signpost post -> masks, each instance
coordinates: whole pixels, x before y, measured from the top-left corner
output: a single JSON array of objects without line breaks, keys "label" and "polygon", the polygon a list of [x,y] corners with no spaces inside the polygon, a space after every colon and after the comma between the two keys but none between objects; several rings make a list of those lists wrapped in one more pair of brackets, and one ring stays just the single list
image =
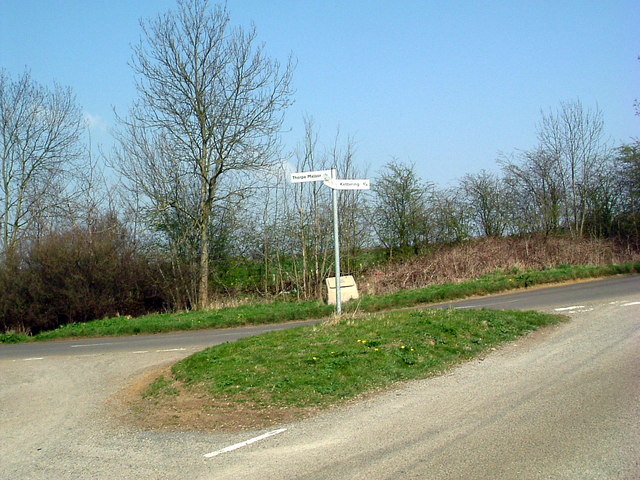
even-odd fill
[{"label": "signpost post", "polygon": [[336,314],[340,315],[342,311],[341,298],[341,292],[340,275],[341,277],[340,264],[339,229],[338,200],[339,190],[359,190],[370,189],[370,181],[367,179],[337,179],[337,169],[333,168],[331,170],[327,170],[291,173],[291,183],[298,183],[316,181],[323,181],[324,185],[332,189],[333,212],[334,222],[334,236],[336,288]]},{"label": "signpost post", "polygon": [[[336,189],[332,189],[333,210],[334,224],[334,244],[335,266],[336,297],[336,315],[341,315],[342,310],[341,293],[341,272],[340,257],[339,234],[338,200],[338,192]],[[329,181],[332,182],[337,180],[337,169],[333,168],[331,170],[331,176]],[[327,185],[326,180],[323,184]]]}]

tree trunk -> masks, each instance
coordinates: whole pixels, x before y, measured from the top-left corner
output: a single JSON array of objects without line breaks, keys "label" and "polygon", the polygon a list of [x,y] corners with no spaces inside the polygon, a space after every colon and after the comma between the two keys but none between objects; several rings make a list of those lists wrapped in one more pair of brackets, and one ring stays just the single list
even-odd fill
[{"label": "tree trunk", "polygon": [[209,306],[208,296],[209,290],[209,247],[208,222],[202,222],[200,234],[200,243],[199,278],[197,308],[199,310],[206,310]]}]

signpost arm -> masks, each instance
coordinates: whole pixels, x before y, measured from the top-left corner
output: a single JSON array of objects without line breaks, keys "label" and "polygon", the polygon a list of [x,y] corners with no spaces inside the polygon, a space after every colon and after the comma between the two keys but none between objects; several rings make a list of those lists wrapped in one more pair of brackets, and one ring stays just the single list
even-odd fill
[{"label": "signpost arm", "polygon": [[[336,189],[332,189],[332,190],[334,225],[334,237],[335,259],[335,275],[336,297],[336,314],[340,315],[342,310],[341,299],[341,285],[340,278],[341,274],[340,269],[340,258],[339,235],[338,199],[338,195],[339,191]],[[332,168],[331,173],[331,179],[337,179],[337,169]]]}]

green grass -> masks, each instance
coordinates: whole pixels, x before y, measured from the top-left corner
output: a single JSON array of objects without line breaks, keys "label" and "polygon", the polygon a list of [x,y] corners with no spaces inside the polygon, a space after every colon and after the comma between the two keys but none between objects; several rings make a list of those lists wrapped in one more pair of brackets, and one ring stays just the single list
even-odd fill
[{"label": "green grass", "polygon": [[362,311],[374,312],[423,304],[443,302],[475,295],[486,295],[538,285],[622,274],[640,273],[640,262],[619,265],[597,266],[584,266],[564,265],[542,270],[530,270],[522,271],[515,269],[507,272],[497,271],[477,279],[472,279],[457,283],[450,283],[409,290],[402,290],[391,294],[380,296],[364,296],[359,307]]},{"label": "green grass", "polygon": [[[8,333],[0,335],[0,343],[13,343],[30,340],[47,340],[64,338],[127,335],[198,329],[232,327],[329,317],[335,309],[318,301],[300,302],[279,302],[255,304],[209,311],[199,311],[171,314],[156,314],[134,318],[118,317],[68,325],[30,337],[25,335]],[[636,273],[640,272],[640,262],[619,265],[603,266],[563,266],[537,271],[499,271],[476,279],[403,291],[381,296],[363,295],[361,299],[344,305],[343,312],[374,312],[452,300],[474,295],[483,295],[541,284],[612,275]]]},{"label": "green grass", "polygon": [[316,301],[298,302],[278,302],[266,304],[255,304],[236,307],[229,307],[211,311],[198,311],[169,314],[155,314],[134,318],[118,317],[68,325],[36,335],[34,340],[47,340],[63,338],[128,335],[174,331],[181,331],[210,328],[224,328],[273,323],[278,323],[296,320],[325,317],[330,315],[334,308]]},{"label": "green grass", "polygon": [[163,377],[152,384],[146,396],[159,396],[176,392],[176,382],[181,382],[185,387],[226,402],[251,403],[259,408],[312,407],[331,405],[367,392],[383,389],[399,381],[423,378],[440,373],[460,362],[477,356],[491,348],[542,326],[560,322],[563,317],[535,312],[447,310],[405,311],[380,314],[269,333],[210,348],[185,359],[173,366],[171,382]]},{"label": "green grass", "polygon": [[7,332],[5,333],[0,333],[0,344],[8,344],[21,343],[29,341],[30,339],[26,334],[11,332]]}]

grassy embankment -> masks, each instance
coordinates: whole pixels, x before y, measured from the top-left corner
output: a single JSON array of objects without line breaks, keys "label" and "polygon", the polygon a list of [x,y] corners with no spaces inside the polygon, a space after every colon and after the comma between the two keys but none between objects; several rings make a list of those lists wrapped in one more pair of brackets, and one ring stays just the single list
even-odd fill
[{"label": "grassy embankment", "polygon": [[[316,318],[320,319],[331,316],[334,308],[317,301],[300,302],[279,302],[254,304],[208,311],[198,311],[170,314],[156,314],[136,318],[118,317],[67,325],[52,331],[43,332],[33,337],[14,333],[0,334],[0,343],[13,343],[34,340],[47,340],[64,338],[126,335],[210,328],[220,328],[283,322]],[[344,312],[375,312],[457,299],[475,295],[484,295],[542,284],[605,276],[640,272],[640,262],[619,265],[599,266],[563,266],[541,270],[526,270],[497,271],[476,279],[396,292],[384,295],[365,295],[358,301],[345,304]]]},{"label": "grassy embankment", "polygon": [[337,404],[363,394],[387,389],[396,382],[429,377],[440,373],[458,363],[540,327],[562,321],[563,317],[535,312],[476,311],[445,309],[447,310],[408,310],[377,314],[272,332],[213,347],[193,355],[175,364],[168,375],[158,377],[142,395],[146,398],[138,406],[140,417],[163,427],[210,429],[257,428],[300,418],[321,408]]}]

